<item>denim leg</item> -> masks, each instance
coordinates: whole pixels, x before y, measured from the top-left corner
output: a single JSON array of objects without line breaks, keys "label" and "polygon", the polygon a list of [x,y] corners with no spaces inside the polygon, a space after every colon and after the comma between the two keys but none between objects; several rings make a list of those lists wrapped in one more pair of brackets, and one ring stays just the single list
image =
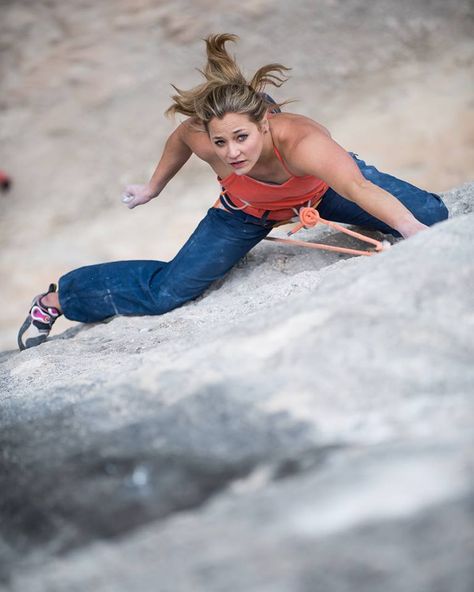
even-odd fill
[{"label": "denim leg", "polygon": [[[438,195],[418,188],[407,182],[385,173],[380,172],[373,166],[368,165],[363,161],[352,155],[361,172],[364,177],[393,195],[421,222],[429,226],[448,218],[448,210]],[[372,230],[378,230],[399,237],[400,235],[396,230],[366,212],[356,204],[346,199],[329,187],[318,209],[322,218],[332,221],[360,226]]]},{"label": "denim leg", "polygon": [[96,322],[115,315],[155,315],[165,313],[202,294],[212,282],[223,277],[244,255],[270,232],[273,223],[263,223],[259,219],[241,212],[230,213],[224,210],[211,208],[191,236],[172,261],[168,263],[157,261],[122,261],[82,267],[63,276],[59,282],[59,296],[62,309],[67,318],[84,322]]}]

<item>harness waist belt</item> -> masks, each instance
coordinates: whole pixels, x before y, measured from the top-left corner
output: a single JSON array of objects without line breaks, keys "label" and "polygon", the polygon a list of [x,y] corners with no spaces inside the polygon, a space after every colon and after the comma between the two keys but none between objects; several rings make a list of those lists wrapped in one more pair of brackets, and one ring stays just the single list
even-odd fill
[{"label": "harness waist belt", "polygon": [[262,218],[279,222],[291,220],[293,217],[298,216],[299,208],[308,206],[317,207],[321,201],[323,196],[316,195],[309,199],[304,201],[292,208],[268,209],[258,208],[247,202],[239,199],[242,205],[238,205],[229,196],[224,189],[223,189],[218,199],[213,207],[221,207],[229,212],[236,211],[241,211],[258,218]]}]

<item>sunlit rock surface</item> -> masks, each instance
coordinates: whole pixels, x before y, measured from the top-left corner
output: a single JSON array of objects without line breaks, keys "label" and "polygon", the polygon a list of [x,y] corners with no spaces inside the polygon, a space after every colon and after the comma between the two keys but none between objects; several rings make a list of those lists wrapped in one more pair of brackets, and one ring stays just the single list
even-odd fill
[{"label": "sunlit rock surface", "polygon": [[[474,582],[473,459],[473,399],[474,185],[443,194],[453,217],[377,256],[353,258],[330,252],[317,252],[263,242],[221,282],[200,299],[161,317],[116,318],[105,324],[76,326],[36,349],[1,354],[0,483],[0,551],[4,588],[16,592],[51,591],[228,591],[420,592],[440,590],[467,592]],[[353,238],[319,229],[304,232],[304,239],[354,246]]]}]

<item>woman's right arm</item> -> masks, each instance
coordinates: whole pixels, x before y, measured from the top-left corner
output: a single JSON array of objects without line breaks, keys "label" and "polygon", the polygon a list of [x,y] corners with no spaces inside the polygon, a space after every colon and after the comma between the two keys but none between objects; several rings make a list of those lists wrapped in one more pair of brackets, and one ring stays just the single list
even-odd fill
[{"label": "woman's right arm", "polygon": [[160,160],[149,182],[143,185],[127,185],[121,200],[131,209],[148,202],[159,195],[166,185],[178,172],[191,156],[192,152],[186,141],[188,122],[184,122],[168,137]]}]

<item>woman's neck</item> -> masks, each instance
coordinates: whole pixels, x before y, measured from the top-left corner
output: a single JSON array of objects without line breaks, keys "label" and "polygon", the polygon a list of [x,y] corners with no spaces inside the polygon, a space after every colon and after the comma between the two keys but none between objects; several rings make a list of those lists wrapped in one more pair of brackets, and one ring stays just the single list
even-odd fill
[{"label": "woman's neck", "polygon": [[264,136],[264,141],[261,154],[255,165],[246,175],[261,181],[278,184],[284,183],[289,179],[288,172],[276,155],[271,129]]}]

